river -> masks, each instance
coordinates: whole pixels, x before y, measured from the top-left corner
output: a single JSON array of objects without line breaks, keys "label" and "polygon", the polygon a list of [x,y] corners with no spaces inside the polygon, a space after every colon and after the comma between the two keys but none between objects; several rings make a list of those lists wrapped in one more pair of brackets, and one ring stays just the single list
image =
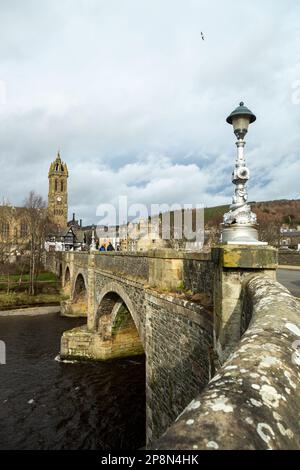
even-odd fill
[{"label": "river", "polygon": [[69,363],[59,362],[58,355],[61,335],[63,331],[83,324],[84,319],[61,318],[57,313],[38,316],[0,317],[0,339],[6,343],[7,355],[7,365],[0,365],[0,449],[14,450],[19,449],[136,449],[145,446],[145,358],[141,357],[104,362],[79,362]]}]

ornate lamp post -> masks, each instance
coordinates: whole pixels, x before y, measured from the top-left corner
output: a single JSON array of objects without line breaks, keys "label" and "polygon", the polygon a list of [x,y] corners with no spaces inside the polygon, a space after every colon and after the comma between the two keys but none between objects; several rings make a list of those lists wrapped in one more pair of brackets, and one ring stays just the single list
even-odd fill
[{"label": "ornate lamp post", "polygon": [[90,247],[90,251],[93,252],[93,251],[97,251],[95,239],[95,226],[93,226],[92,229],[92,239]]},{"label": "ornate lamp post", "polygon": [[237,151],[237,156],[234,170],[232,174],[232,181],[235,185],[235,189],[231,206],[229,212],[224,215],[222,227],[222,243],[232,244],[253,245],[267,245],[258,241],[257,222],[256,214],[253,213],[249,204],[247,205],[248,197],[246,184],[250,177],[249,169],[247,168],[244,153],[245,141],[244,139],[248,131],[249,125],[256,120],[256,116],[241,102],[239,106],[233,111],[227,119],[227,122],[233,126],[234,132],[238,140],[236,141]]}]

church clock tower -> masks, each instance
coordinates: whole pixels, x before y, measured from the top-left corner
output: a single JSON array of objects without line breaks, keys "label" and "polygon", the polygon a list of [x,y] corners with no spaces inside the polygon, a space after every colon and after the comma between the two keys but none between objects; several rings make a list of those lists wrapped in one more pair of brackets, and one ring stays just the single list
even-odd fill
[{"label": "church clock tower", "polygon": [[68,199],[67,186],[68,172],[67,165],[61,161],[60,153],[58,152],[56,159],[51,163],[48,175],[49,181],[48,204],[48,213],[53,223],[57,225],[61,229],[67,228],[68,214]]}]

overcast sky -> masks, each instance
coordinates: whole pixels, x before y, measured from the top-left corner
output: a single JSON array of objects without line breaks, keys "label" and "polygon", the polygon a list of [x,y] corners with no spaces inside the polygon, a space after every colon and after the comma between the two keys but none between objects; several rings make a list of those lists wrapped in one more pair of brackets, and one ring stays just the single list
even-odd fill
[{"label": "overcast sky", "polygon": [[[247,137],[247,161],[252,178],[249,184],[249,200],[263,200],[300,197],[300,3],[293,0],[253,0],[249,2],[228,1],[175,0],[0,0],[0,157],[1,161],[0,196],[17,205],[21,204],[29,190],[34,189],[46,198],[48,187],[47,173],[50,162],[54,160],[58,147],[69,168],[69,215],[74,211],[87,223],[96,220],[96,206],[101,203],[116,202],[118,195],[127,195],[132,203],[203,203],[208,206],[230,202],[232,193],[231,174],[235,156],[234,136],[225,119],[241,100],[257,115],[257,122],[253,124]],[[205,42],[201,38],[201,30],[205,36]]]}]

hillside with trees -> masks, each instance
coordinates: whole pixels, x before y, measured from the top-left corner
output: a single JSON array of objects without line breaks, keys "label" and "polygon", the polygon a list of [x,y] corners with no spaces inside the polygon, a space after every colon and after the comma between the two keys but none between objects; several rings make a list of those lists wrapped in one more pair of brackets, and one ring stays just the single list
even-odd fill
[{"label": "hillside with trees", "polygon": [[[260,224],[270,223],[270,222],[282,225],[282,224],[286,224],[293,228],[300,224],[300,200],[272,200],[274,201],[258,202],[250,202],[253,211],[257,214],[258,222]],[[205,225],[208,227],[213,227],[222,223],[223,214],[229,210],[230,205],[226,205],[222,206],[212,207],[205,208]]]},{"label": "hillside with trees", "polygon": [[[272,200],[274,201],[256,202],[250,202],[252,211],[256,213],[258,222],[258,227],[260,240],[265,241],[276,246],[279,246],[280,236],[280,229],[284,224],[288,228],[293,229],[300,225],[300,200]],[[220,225],[223,219],[223,214],[229,210],[229,205],[225,205],[209,208],[205,208],[205,226],[210,232],[210,238],[212,243],[219,239],[220,231]]]},{"label": "hillside with trees", "polygon": [[[275,201],[255,202],[249,202],[253,211],[257,215],[259,235],[259,239],[278,247],[280,243],[281,234],[280,230],[283,225],[290,229],[297,229],[300,224],[300,200],[273,200]],[[223,205],[214,207],[206,207],[204,210],[204,220],[206,245],[211,246],[219,243],[221,233],[220,232],[224,214],[229,211],[230,205]],[[168,245],[172,248],[182,248],[187,240],[183,237],[182,239],[176,241],[174,236],[176,231],[175,212],[170,212],[169,222],[171,238]],[[193,209],[192,216],[192,230],[196,231],[196,209]],[[182,225],[180,233],[184,233],[184,218],[181,214],[180,220]],[[160,224],[162,225],[164,215],[160,214]],[[169,213],[164,213],[165,221],[169,219],[165,216]]]}]

